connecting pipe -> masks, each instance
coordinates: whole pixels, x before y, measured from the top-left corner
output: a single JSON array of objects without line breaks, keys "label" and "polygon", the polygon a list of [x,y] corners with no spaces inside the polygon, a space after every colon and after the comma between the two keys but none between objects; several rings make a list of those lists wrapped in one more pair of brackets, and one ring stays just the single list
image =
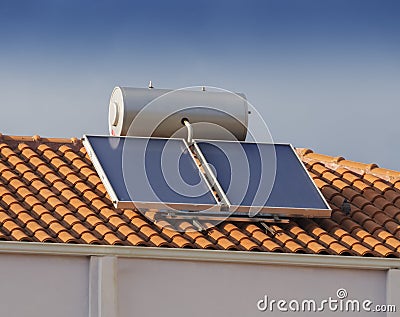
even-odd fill
[{"label": "connecting pipe", "polygon": [[188,131],[187,140],[188,144],[191,145],[193,144],[193,128],[188,119],[187,120],[186,118],[182,120],[182,122],[186,127]]},{"label": "connecting pipe", "polygon": [[204,169],[206,179],[210,186],[215,189],[221,201],[221,211],[226,211],[229,209],[230,203],[227,197],[213,172],[201,151],[199,147],[193,140],[193,128],[188,119],[185,118],[181,121],[183,125],[185,125],[188,131],[187,142],[189,146],[193,146],[192,149],[196,155]]}]

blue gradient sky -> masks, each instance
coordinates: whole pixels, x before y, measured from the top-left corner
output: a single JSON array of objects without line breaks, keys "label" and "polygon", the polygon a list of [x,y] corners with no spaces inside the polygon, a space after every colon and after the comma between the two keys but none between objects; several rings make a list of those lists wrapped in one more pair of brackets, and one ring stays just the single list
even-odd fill
[{"label": "blue gradient sky", "polygon": [[400,123],[400,1],[382,1],[355,0],[197,1],[80,1],[43,0],[39,1],[0,1],[0,93],[1,103],[0,130],[3,134],[63,137],[81,136],[85,133],[108,134],[107,120],[108,102],[113,87],[117,85],[145,87],[150,79],[158,88],[177,88],[195,85],[210,85],[245,93],[250,101],[261,113],[268,124],[275,141],[292,143],[298,147],[308,147],[325,154],[344,156],[349,159],[377,163],[384,167],[400,170]]}]

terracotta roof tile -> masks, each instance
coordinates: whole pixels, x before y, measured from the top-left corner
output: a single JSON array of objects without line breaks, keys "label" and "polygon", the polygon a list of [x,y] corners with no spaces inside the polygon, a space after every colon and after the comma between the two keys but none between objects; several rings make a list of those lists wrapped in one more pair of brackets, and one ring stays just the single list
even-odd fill
[{"label": "terracotta roof tile", "polygon": [[351,184],[355,184],[353,183],[360,179],[361,175],[355,173],[342,167],[341,167],[335,170],[341,174],[343,179]]},{"label": "terracotta roof tile", "polygon": [[362,209],[368,205],[372,205],[370,201],[361,195],[357,195],[351,199],[352,204],[353,204],[359,208],[360,209]]},{"label": "terracotta roof tile", "polygon": [[310,241],[306,246],[306,247],[310,252],[311,253],[322,254],[322,253],[326,254],[330,254],[329,253],[328,249],[327,249],[315,241]]},{"label": "terracotta roof tile", "polygon": [[400,210],[399,208],[392,205],[388,205],[383,209],[384,213],[388,215],[390,217],[399,221],[400,221]]},{"label": "terracotta roof tile", "polygon": [[390,232],[397,237],[400,237],[400,232],[399,234],[400,226],[397,222],[396,222],[389,220],[387,220],[384,225],[385,228]]},{"label": "terracotta roof tile", "polygon": [[383,228],[378,224],[373,221],[374,220],[368,219],[363,224],[363,226],[368,232],[373,233],[377,230]]},{"label": "terracotta roof tile", "polygon": [[154,236],[153,234],[149,240],[150,243],[157,247],[164,247],[173,246],[167,242],[164,238],[156,234]]},{"label": "terracotta roof tile", "polygon": [[240,245],[246,250],[249,251],[256,250],[260,251],[262,249],[256,243],[249,238],[245,238],[240,241]]},{"label": "terracotta roof tile", "polygon": [[124,216],[130,221],[134,218],[137,217],[139,217],[139,215],[137,211],[129,209],[126,209],[122,210]]},{"label": "terracotta roof tile", "polygon": [[130,245],[137,246],[147,246],[149,245],[140,235],[133,233],[129,235],[126,240]]},{"label": "terracotta roof tile", "polygon": [[125,239],[131,234],[135,232],[136,231],[131,228],[126,224],[125,224],[118,227],[117,232],[121,234]]},{"label": "terracotta roof tile", "polygon": [[43,228],[40,224],[33,220],[32,220],[28,222],[27,221],[25,228],[26,228],[31,231],[34,236],[35,234],[38,230],[43,230]]},{"label": "terracotta roof tile", "polygon": [[49,212],[45,212],[41,214],[40,218],[46,225],[47,223],[47,226],[54,222],[57,222],[57,219]]},{"label": "terracotta roof tile", "polygon": [[126,223],[125,221],[120,218],[121,217],[116,215],[114,216],[109,217],[109,223],[115,228],[117,228]]},{"label": "terracotta roof tile", "polygon": [[346,182],[339,178],[337,179],[335,179],[332,183],[333,186],[337,188],[341,191],[342,191],[346,188],[350,187],[350,184]]},{"label": "terracotta roof tile", "polygon": [[388,200],[395,204],[396,202],[400,197],[399,192],[393,189],[389,188],[383,192],[384,197]]},{"label": "terracotta roof tile", "polygon": [[362,190],[361,188],[363,196],[368,200],[373,202],[375,200],[380,197],[381,197],[380,193],[377,192],[377,191],[370,187],[366,185]]},{"label": "terracotta roof tile", "polygon": [[339,195],[339,191],[338,191],[332,187],[329,186],[325,186],[321,188],[321,190],[324,196],[329,200],[331,200],[335,195]]},{"label": "terracotta roof tile", "polygon": [[71,235],[67,230],[64,230],[59,232],[56,234],[57,240],[58,238],[61,242],[68,243],[78,243],[78,240]]},{"label": "terracotta roof tile", "polygon": [[315,238],[310,235],[305,231],[294,223],[293,223],[289,226],[288,230],[296,239],[298,241],[308,249],[309,249],[310,253],[316,253],[318,254],[322,252],[327,252],[327,250],[325,247],[315,240]]},{"label": "terracotta roof tile", "polygon": [[[18,137],[2,136],[0,144],[0,240],[124,245],[234,250],[375,256],[387,257],[400,256],[400,173],[381,168],[375,165],[348,161],[343,158],[317,154],[307,149],[297,149],[316,184],[328,201],[334,208],[331,219],[292,219],[288,225],[270,225],[277,233],[272,235],[256,223],[235,223],[227,221],[215,226],[211,223],[201,223],[206,231],[198,232],[191,222],[159,219],[154,223],[139,212],[132,209],[117,210],[112,206],[105,189],[80,141],[76,139],[50,139],[38,137]],[[340,209],[345,198],[351,203],[351,212],[346,216]],[[156,219],[153,211],[145,216]]]},{"label": "terracotta roof tile", "polygon": [[266,251],[271,252],[280,252],[278,253],[284,252],[283,248],[279,245],[270,239],[265,239],[267,240],[262,241],[262,247],[265,248]]},{"label": "terracotta roof tile", "polygon": [[34,241],[21,229],[17,228],[17,229],[12,231],[11,234],[12,239],[18,241],[29,241],[27,242]]},{"label": "terracotta roof tile", "polygon": [[[100,244],[100,242],[91,232],[87,231],[85,231],[80,235],[80,239],[84,241],[84,243],[91,244]],[[113,243],[109,243],[107,244],[111,244]]]},{"label": "terracotta roof tile", "polygon": [[151,227],[151,226],[147,224],[142,226],[141,226],[139,230],[142,234],[148,238],[148,239],[154,236],[159,236],[158,232]]},{"label": "terracotta roof tile", "polygon": [[73,227],[76,224],[81,223],[81,222],[76,216],[71,213],[67,213],[63,218],[63,220],[69,227]]},{"label": "terracotta roof tile", "polygon": [[118,238],[116,234],[110,231],[110,232],[107,233],[101,238],[104,239],[108,244],[113,245],[123,245],[123,244],[122,240]]},{"label": "terracotta roof tile", "polygon": [[393,183],[393,187],[398,190],[400,190],[400,181],[397,181]]},{"label": "terracotta roof tile", "polygon": [[36,239],[40,242],[55,242],[55,241],[44,229],[40,229],[40,230],[35,231],[34,235]]},{"label": "terracotta roof tile", "polygon": [[180,248],[183,248],[192,247],[192,245],[190,241],[185,238],[181,235],[175,235],[171,240],[172,244],[173,243]]},{"label": "terracotta roof tile", "polygon": [[394,237],[392,236],[384,240],[385,245],[387,245],[391,247],[398,252],[400,251],[400,242]]},{"label": "terracotta roof tile", "polygon": [[221,237],[223,238],[218,239],[216,243],[216,245],[220,247],[221,249],[230,250],[238,250],[236,244],[229,240],[225,237]]},{"label": "terracotta roof tile", "polygon": [[252,241],[258,242],[259,245],[267,251],[272,252],[283,252],[283,250],[281,246],[277,243],[272,240],[266,233],[257,226],[254,224],[249,224],[245,226],[245,232],[254,240]]},{"label": "terracotta roof tile", "polygon": [[337,175],[332,171],[328,169],[326,171],[321,174],[322,178],[330,184],[332,184],[335,180],[339,180],[340,179],[338,175]]},{"label": "terracotta roof tile", "polygon": [[197,246],[203,249],[216,249],[216,247],[213,242],[210,241],[203,237],[198,237],[198,238],[194,240],[194,246]]}]

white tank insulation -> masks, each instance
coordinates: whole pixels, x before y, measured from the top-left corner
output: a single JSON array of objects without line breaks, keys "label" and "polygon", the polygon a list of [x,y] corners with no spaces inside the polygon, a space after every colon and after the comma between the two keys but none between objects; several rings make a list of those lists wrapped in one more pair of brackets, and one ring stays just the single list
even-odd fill
[{"label": "white tank insulation", "polygon": [[109,130],[111,135],[118,136],[170,137],[184,137],[187,132],[182,121],[186,118],[193,127],[194,138],[201,139],[239,140],[243,142],[246,138],[248,122],[248,104],[245,95],[222,91],[208,91],[203,89],[195,90],[179,90],[115,87],[110,98],[109,109]]}]

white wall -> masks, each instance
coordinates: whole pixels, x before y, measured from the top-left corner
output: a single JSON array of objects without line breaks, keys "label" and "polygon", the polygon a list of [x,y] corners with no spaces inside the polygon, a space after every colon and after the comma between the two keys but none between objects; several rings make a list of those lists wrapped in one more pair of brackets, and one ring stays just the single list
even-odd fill
[{"label": "white wall", "polygon": [[88,316],[88,267],[89,259],[84,257],[65,257],[30,255],[16,255],[0,254],[0,316],[9,317],[19,316],[40,317],[52,316],[55,317],[79,317]]},{"label": "white wall", "polygon": [[[58,255],[53,251],[60,247],[52,245],[47,247],[26,245],[17,250],[11,244],[4,244],[0,257],[0,316],[65,317],[93,317],[198,316],[238,317],[249,316],[310,316],[310,313],[277,313],[276,306],[273,313],[257,311],[256,303],[266,295],[271,299],[300,300],[313,299],[318,302],[329,297],[337,299],[336,292],[340,287],[347,290],[349,299],[370,300],[377,304],[384,304],[390,299],[400,310],[400,271],[395,269],[400,262],[381,259],[329,258],[331,265],[338,265],[339,260],[342,266],[349,261],[362,267],[373,265],[379,269],[333,268],[319,265],[313,261],[326,261],[327,257],[233,253],[220,254],[212,251],[197,252],[193,251],[139,248],[76,246],[61,247]],[[220,263],[224,256],[240,257],[246,261],[263,259],[263,263]],[[10,254],[21,251],[23,247],[27,249],[23,252],[36,248],[51,255]],[[276,261],[285,261],[289,258],[308,262],[307,266],[280,264]],[[311,316],[336,316],[341,314],[325,312]],[[173,254],[187,256],[186,260],[170,259]],[[385,314],[369,313],[368,316],[386,316]],[[365,313],[354,313],[350,316],[365,316]],[[121,257],[115,257],[110,253],[117,251]],[[388,265],[392,270],[383,269]],[[97,256],[88,256],[97,252]]]},{"label": "white wall", "polygon": [[[346,288],[350,297],[357,299],[369,299],[378,304],[386,304],[386,271],[293,267],[261,265],[178,261],[133,259],[118,259],[118,304],[120,317],[144,316],[231,316],[261,316],[290,315],[309,316],[311,313],[275,313],[258,311],[255,303],[265,295],[271,296],[277,299],[311,299],[320,300],[330,297],[336,298],[336,291],[340,288]],[[326,312],[320,316],[336,316],[339,314]],[[352,314],[352,316],[365,316],[365,312]],[[368,316],[385,316],[385,314],[372,314]]]}]

